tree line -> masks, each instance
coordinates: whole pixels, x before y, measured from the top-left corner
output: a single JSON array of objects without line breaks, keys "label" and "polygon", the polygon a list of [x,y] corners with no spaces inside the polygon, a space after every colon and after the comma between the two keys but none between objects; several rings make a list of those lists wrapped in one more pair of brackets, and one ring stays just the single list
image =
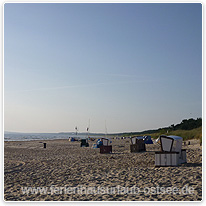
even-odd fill
[{"label": "tree line", "polygon": [[[129,136],[149,134],[158,133],[165,133],[170,131],[181,130],[190,130],[201,127],[202,125],[202,118],[199,118],[195,119],[191,118],[189,119],[183,119],[181,122],[181,123],[175,125],[173,124],[170,126],[162,128],[152,130],[148,130],[140,132],[134,132],[128,133],[130,132],[123,133],[119,133],[118,135]],[[116,135],[118,134],[114,134]]]},{"label": "tree line", "polygon": [[198,119],[189,118],[191,119],[186,119],[182,120],[182,122],[181,123],[176,125],[172,124],[168,129],[173,130],[191,130],[202,126],[202,118],[196,118]]}]

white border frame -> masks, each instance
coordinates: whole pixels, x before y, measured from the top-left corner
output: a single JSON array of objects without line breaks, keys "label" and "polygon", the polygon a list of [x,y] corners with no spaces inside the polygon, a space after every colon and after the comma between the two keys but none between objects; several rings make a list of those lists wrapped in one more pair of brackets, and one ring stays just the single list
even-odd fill
[{"label": "white border frame", "polygon": [[[204,138],[205,134],[205,124],[204,111],[205,113],[204,96],[205,86],[204,79],[206,73],[204,71],[204,64],[203,59],[205,59],[205,55],[204,50],[205,46],[204,37],[205,37],[204,33],[204,29],[203,22],[206,22],[205,16],[204,13],[204,4],[206,4],[204,1],[197,1],[191,0],[183,1],[158,1],[152,0],[148,1],[128,0],[130,1],[120,0],[115,0],[109,1],[111,0],[99,1],[88,1],[84,0],[78,1],[44,1],[39,0],[33,1],[24,0],[20,1],[13,1],[7,0],[9,1],[4,1],[2,5],[2,21],[0,18],[0,22],[2,23],[2,30],[3,35],[2,40],[2,67],[3,65],[2,74],[2,86],[1,84],[2,98],[1,104],[2,115],[0,120],[1,122],[1,127],[2,140],[1,145],[3,148],[3,153],[1,161],[3,162],[3,167],[4,165],[4,4],[7,3],[201,3],[202,5],[202,122],[203,120],[202,127],[202,136],[203,140],[202,144],[202,148],[204,148],[205,142]],[[12,201],[8,201],[4,202],[4,170],[3,168],[2,175],[2,179],[1,183],[3,182],[2,189],[2,195],[3,204],[9,204],[16,203],[18,204],[20,202],[27,205],[28,201]],[[205,164],[204,165],[205,157],[204,159],[205,153],[204,149],[203,151],[202,149],[203,156],[202,154],[202,199],[201,204],[203,204],[204,196],[204,186],[203,182],[206,182],[205,180],[204,171],[203,169]],[[134,202],[134,203],[138,202],[138,204],[146,203],[150,203],[156,205],[160,202],[146,201],[114,201],[115,205],[117,202],[121,204],[125,204],[125,202]],[[201,201],[196,201],[192,202],[188,201],[183,201],[185,202],[181,202],[181,204],[186,204],[190,202],[192,204],[199,204],[200,202]],[[65,202],[59,201],[57,202],[47,201],[51,204],[55,203],[57,204],[61,202],[62,203],[66,202],[72,203],[74,202],[67,201],[63,201]],[[45,201],[29,201],[30,202],[35,202],[35,206],[41,202],[45,203]],[[89,201],[73,201],[79,203],[78,205]],[[181,201],[164,201],[163,204],[167,202],[171,202],[174,203],[179,202]],[[93,203],[98,203],[103,201],[101,201],[96,201]],[[113,201],[104,201],[105,202],[112,202],[113,204]],[[90,200],[89,205],[91,202]]]}]

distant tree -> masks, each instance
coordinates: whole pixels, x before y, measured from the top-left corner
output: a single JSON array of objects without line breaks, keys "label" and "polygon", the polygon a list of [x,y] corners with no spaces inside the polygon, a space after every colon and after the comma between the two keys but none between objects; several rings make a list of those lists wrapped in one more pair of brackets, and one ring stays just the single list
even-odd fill
[{"label": "distant tree", "polygon": [[175,128],[174,124],[173,123],[170,127],[171,130],[174,130]]},{"label": "distant tree", "polygon": [[175,130],[189,130],[197,128],[201,126],[202,126],[202,118],[197,118],[197,120],[190,118],[191,119],[186,120],[188,119],[181,120],[183,121],[181,123],[174,126]]}]

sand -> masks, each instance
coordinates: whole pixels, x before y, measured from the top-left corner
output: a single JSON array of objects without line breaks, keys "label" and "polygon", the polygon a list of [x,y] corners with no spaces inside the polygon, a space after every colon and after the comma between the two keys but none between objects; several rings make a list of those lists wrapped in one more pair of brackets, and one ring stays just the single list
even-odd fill
[{"label": "sand", "polygon": [[[80,142],[70,142],[67,140],[27,141],[12,141],[4,143],[4,197],[5,201],[176,201],[200,201],[202,198],[202,148],[197,140],[192,140],[190,145],[183,146],[187,151],[187,163],[176,167],[155,167],[155,156],[154,151],[160,150],[159,145],[145,145],[148,152],[134,153],[130,153],[130,141],[128,139],[112,140],[113,154],[100,154],[99,149],[91,149],[91,145],[96,142],[89,141],[89,148],[80,148]],[[184,189],[184,193],[178,194],[165,193],[165,190],[157,191],[159,187]],[[34,191],[24,194],[25,187],[40,188],[47,188],[45,193],[39,190],[35,193]],[[98,195],[93,191],[89,192],[89,188],[101,188]],[[133,187],[140,188],[132,194],[128,192]],[[115,192],[108,192],[111,187],[116,188]],[[151,188],[155,187],[157,192],[151,193]],[[43,142],[47,142],[47,148],[43,148]],[[77,192],[72,191],[72,188],[78,188]],[[87,188],[81,191],[80,188]]]}]

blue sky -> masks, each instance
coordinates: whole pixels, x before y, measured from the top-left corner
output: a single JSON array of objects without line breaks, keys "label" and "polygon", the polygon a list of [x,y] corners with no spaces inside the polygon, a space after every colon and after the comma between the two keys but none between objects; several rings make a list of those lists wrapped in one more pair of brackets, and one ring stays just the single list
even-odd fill
[{"label": "blue sky", "polygon": [[104,132],[106,119],[108,132],[139,131],[167,126],[179,123],[184,118],[196,118],[202,116],[202,4],[191,4],[139,4],[43,4],[7,3],[4,7],[4,101],[4,123],[6,131],[30,132],[49,132],[74,131],[75,126],[78,126],[80,131],[85,132],[90,118],[90,132]]}]

